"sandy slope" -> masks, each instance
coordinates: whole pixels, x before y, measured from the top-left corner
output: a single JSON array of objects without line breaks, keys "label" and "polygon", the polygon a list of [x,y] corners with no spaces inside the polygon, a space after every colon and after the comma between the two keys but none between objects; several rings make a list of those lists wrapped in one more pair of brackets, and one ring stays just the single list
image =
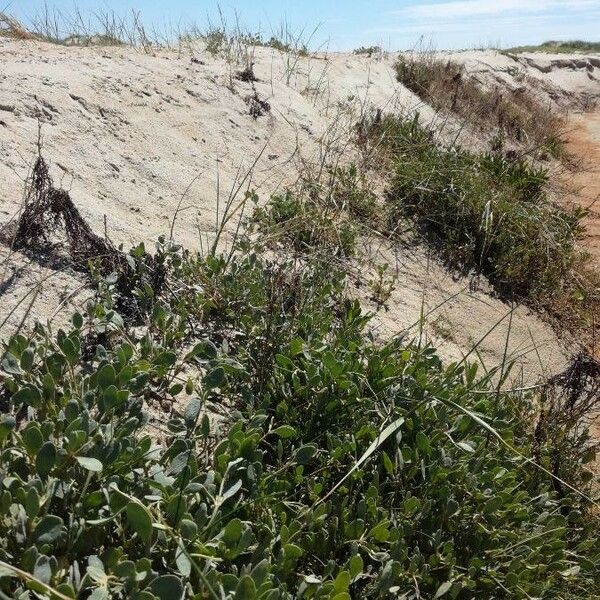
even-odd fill
[{"label": "sandy slope", "polygon": [[[143,241],[150,242],[169,231],[178,203],[183,199],[174,230],[176,239],[191,247],[199,247],[201,239],[213,232],[218,214],[231,190],[254,188],[264,198],[296,181],[300,168],[352,157],[351,126],[366,109],[419,111],[426,120],[436,118],[432,110],[394,80],[393,54],[370,58],[343,54],[296,59],[262,47],[254,51],[256,86],[235,79],[235,67],[196,48],[184,52],[160,51],[151,56],[128,48],[69,48],[34,42],[18,42],[0,39],[0,222],[7,223],[20,208],[23,184],[34,157],[40,122],[45,156],[50,161],[53,177],[68,189],[83,215],[99,234],[106,230],[113,241],[127,245]],[[430,318],[442,320],[429,329],[447,357],[460,356],[507,312],[508,306],[481,291],[469,292],[469,281],[456,281],[422,248],[409,248],[384,258],[396,266],[399,279],[388,313],[378,316],[384,336],[417,321],[423,301],[426,307],[444,306]],[[595,57],[507,56],[494,52],[469,52],[452,55],[485,82],[498,82],[514,88],[526,85],[554,106],[581,103],[600,92],[600,59]],[[0,325],[8,313],[41,278],[47,277],[31,312],[43,320],[54,314],[59,305],[66,310],[80,302],[86,291],[70,296],[84,281],[67,267],[51,267],[17,253],[0,267]],[[513,318],[510,350],[515,353],[527,352],[524,366],[533,378],[544,368],[559,369],[565,355],[552,331],[537,318],[520,307]],[[482,358],[492,365],[502,360],[507,328],[497,327],[481,345]],[[249,113],[248,98],[255,92],[272,107],[269,113],[254,119]],[[30,295],[7,320],[11,328],[17,326]]]}]

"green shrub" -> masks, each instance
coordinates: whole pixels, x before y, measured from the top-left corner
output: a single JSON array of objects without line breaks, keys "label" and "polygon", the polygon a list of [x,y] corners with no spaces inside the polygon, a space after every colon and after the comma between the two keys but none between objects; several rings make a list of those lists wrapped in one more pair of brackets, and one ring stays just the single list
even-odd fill
[{"label": "green shrub", "polygon": [[343,257],[353,256],[356,247],[357,229],[340,208],[335,206],[327,207],[323,201],[318,198],[307,197],[302,193],[294,193],[289,191],[284,194],[272,197],[264,207],[259,207],[254,211],[253,220],[263,236],[273,243],[284,242],[290,245],[297,252],[307,252],[313,250],[326,251],[330,256]]},{"label": "green shrub", "polygon": [[379,221],[382,209],[378,204],[376,195],[370,183],[364,173],[359,171],[355,163],[350,165],[336,168],[334,175],[334,180],[329,200],[337,207],[343,211],[348,213],[350,217],[354,218],[361,224],[374,226]]},{"label": "green shrub", "polygon": [[417,116],[413,121],[388,117],[374,127],[390,154],[393,165],[393,175],[388,200],[396,210],[396,216],[405,215],[413,218],[434,243],[438,243],[441,254],[455,267],[465,270],[475,269],[485,274],[501,292],[532,300],[558,295],[567,287],[574,268],[580,264],[582,257],[575,244],[582,232],[581,223],[582,211],[564,209],[552,203],[546,196],[547,173],[520,160],[510,160],[496,154],[476,154],[457,147],[447,148],[435,141],[433,133],[421,125]]},{"label": "green shrub", "polygon": [[[122,303],[114,276],[102,283],[98,298],[63,331],[38,325],[30,335],[17,335],[7,342],[2,359],[0,442],[0,590],[5,597],[166,598],[346,599],[351,598],[590,598],[598,588],[600,558],[596,524],[584,495],[565,486],[563,495],[556,493],[551,476],[527,459],[533,456],[541,467],[553,458],[530,429],[534,392],[500,393],[474,366],[463,362],[443,367],[434,350],[396,340],[384,345],[371,342],[364,329],[369,317],[343,295],[344,276],[321,261],[265,261],[243,239],[236,255],[201,258],[160,242],[158,250],[166,284],[153,294],[144,278],[133,273],[133,296],[144,296],[145,325],[132,327],[114,308]],[[581,483],[589,455],[565,466],[569,481]],[[135,272],[150,262],[139,248],[131,252],[130,266]],[[228,414],[217,419],[209,407],[225,407]]]},{"label": "green shrub", "polygon": [[379,46],[372,46],[364,47],[366,46],[361,46],[353,51],[353,54],[358,55],[366,55],[369,57],[382,53],[382,48]]},{"label": "green shrub", "polygon": [[213,56],[219,55],[224,48],[229,44],[228,36],[223,30],[217,29],[213,29],[205,34],[204,37],[206,45],[206,51]]}]

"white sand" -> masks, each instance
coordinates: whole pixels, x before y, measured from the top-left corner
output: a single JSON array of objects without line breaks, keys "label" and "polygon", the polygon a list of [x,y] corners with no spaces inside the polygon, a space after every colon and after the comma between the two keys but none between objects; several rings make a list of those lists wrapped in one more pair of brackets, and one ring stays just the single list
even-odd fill
[{"label": "white sand", "polygon": [[[393,71],[394,55],[372,57],[338,54],[293,60],[269,48],[256,48],[254,57],[258,96],[270,102],[271,112],[254,120],[244,99],[253,93],[252,86],[231,77],[237,68],[196,49],[193,58],[188,52],[160,51],[151,56],[129,48],[80,48],[0,39],[0,223],[6,223],[21,206],[23,183],[34,159],[38,133],[38,123],[42,123],[43,151],[55,180],[70,191],[72,198],[96,232],[104,232],[104,220],[111,240],[128,246],[141,241],[152,242],[161,234],[168,234],[177,205],[185,193],[174,229],[177,241],[198,249],[201,236],[214,231],[218,204],[222,207],[232,189],[252,187],[264,198],[294,182],[302,166],[351,157],[351,127],[365,109],[419,111],[425,120],[435,118],[433,110],[396,82]],[[398,283],[387,313],[378,319],[385,336],[418,320],[423,298],[430,309],[447,298],[453,298],[430,318],[446,321],[453,335],[440,337],[440,324],[428,330],[440,345],[443,355],[453,359],[469,349],[510,308],[482,291],[470,293],[468,280],[455,281],[435,260],[428,260],[426,249],[403,250],[397,258]],[[525,55],[514,58],[493,51],[455,53],[450,55],[487,83],[499,82],[511,88],[527,85],[555,106],[568,106],[600,94],[600,64],[597,57],[578,57]],[[67,311],[81,301],[82,295],[69,296],[84,280],[68,269],[58,273],[16,254],[0,268],[1,320],[41,276],[51,274],[31,312],[37,318],[47,319],[63,301]],[[566,353],[550,328],[521,307],[513,317],[510,352],[528,351],[522,364],[530,377],[561,368]],[[482,358],[491,366],[502,361],[507,329],[499,326],[481,345]],[[17,325],[26,302],[8,319],[11,328]]]}]

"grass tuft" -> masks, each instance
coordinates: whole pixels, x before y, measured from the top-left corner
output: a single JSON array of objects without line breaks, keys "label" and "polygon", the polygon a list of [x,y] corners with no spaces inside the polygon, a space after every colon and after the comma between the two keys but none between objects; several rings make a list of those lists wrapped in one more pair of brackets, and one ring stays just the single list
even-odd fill
[{"label": "grass tuft", "polygon": [[0,13],[0,37],[5,37],[20,40],[31,40],[38,39],[38,36],[23,25],[23,24],[13,17],[5,13]]}]

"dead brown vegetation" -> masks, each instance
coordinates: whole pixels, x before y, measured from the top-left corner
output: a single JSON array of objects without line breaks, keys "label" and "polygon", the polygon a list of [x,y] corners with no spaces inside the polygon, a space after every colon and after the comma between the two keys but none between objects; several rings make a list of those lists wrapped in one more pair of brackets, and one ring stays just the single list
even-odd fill
[{"label": "dead brown vegetation", "polygon": [[133,290],[148,285],[154,290],[162,291],[166,285],[164,265],[159,258],[144,251],[142,244],[126,255],[120,248],[116,248],[107,236],[101,237],[94,232],[78,210],[67,191],[55,187],[45,159],[39,153],[27,185],[24,206],[10,239],[3,235],[3,241],[10,245],[12,249],[26,251],[36,260],[54,258],[65,245],[68,251],[67,261],[73,268],[85,272],[94,283],[110,275],[118,295],[116,307],[123,318],[130,323],[138,323],[144,317],[144,299],[133,294]]},{"label": "dead brown vegetation", "polygon": [[19,40],[32,40],[39,39],[39,36],[29,30],[16,19],[4,13],[0,13],[0,36],[6,37]]},{"label": "dead brown vegetation", "polygon": [[260,98],[256,90],[252,95],[248,95],[245,99],[249,109],[249,114],[255,119],[268,113],[271,109],[269,102]]},{"label": "dead brown vegetation", "polygon": [[89,260],[99,260],[105,271],[109,271],[124,261],[124,257],[108,239],[104,239],[95,234],[76,208],[67,191],[55,187],[49,173],[48,165],[42,157],[38,156],[35,163],[26,193],[25,205],[18,221],[12,244],[15,249],[25,248],[31,250],[46,247],[51,244],[52,238],[62,229],[65,234],[70,256],[76,266],[85,266]]},{"label": "dead brown vegetation", "polygon": [[540,101],[524,88],[512,90],[484,84],[466,72],[464,66],[449,60],[442,60],[433,53],[424,52],[400,57],[395,66],[397,78],[404,85],[437,110],[451,112],[471,125],[494,135],[492,142],[495,150],[501,150],[505,140],[510,140],[526,147],[540,149],[538,158],[556,157],[560,154],[562,121],[548,106],[544,106]]},{"label": "dead brown vegetation", "polygon": [[[598,417],[600,406],[600,363],[583,350],[570,363],[566,371],[550,379],[542,391],[539,398],[540,404],[534,434],[536,458],[541,458],[544,448],[550,459],[550,467],[555,477],[553,484],[559,497],[564,497],[565,491],[561,479],[571,474],[567,471],[570,461],[582,462],[586,460],[586,456],[597,453],[600,443],[590,437],[590,428]],[[580,480],[579,485],[587,482]]]}]

